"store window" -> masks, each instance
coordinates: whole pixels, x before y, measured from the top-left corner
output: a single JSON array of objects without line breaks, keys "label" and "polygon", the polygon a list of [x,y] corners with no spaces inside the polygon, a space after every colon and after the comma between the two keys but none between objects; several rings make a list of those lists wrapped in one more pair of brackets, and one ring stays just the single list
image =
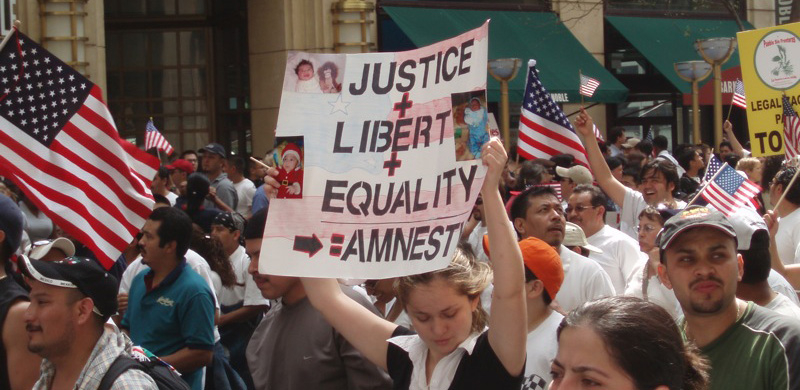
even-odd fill
[{"label": "store window", "polygon": [[661,12],[686,13],[717,13],[722,14],[729,13],[734,9],[737,13],[744,12],[746,4],[744,0],[607,0],[606,3],[607,10],[630,10],[644,12],[650,11]]}]

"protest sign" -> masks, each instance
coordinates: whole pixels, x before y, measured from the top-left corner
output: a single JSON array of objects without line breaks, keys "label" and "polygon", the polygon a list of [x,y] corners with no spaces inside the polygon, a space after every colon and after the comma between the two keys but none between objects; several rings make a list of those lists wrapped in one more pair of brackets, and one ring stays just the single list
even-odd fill
[{"label": "protest sign", "polygon": [[786,93],[793,105],[800,104],[800,36],[800,22],[781,26],[747,31],[737,33],[737,37],[742,74],[747,100],[747,115],[752,153],[758,157],[784,154],[784,150],[782,95]]},{"label": "protest sign", "polygon": [[458,242],[463,226],[478,196],[486,171],[480,160],[480,146],[489,139],[485,88],[488,50],[488,23],[456,37],[420,49],[395,53],[341,54],[318,54],[291,52],[288,57],[277,130],[282,169],[278,179],[281,185],[278,198],[271,200],[259,265],[259,272],[276,275],[354,278],[381,278],[420,273],[442,268],[448,264]]}]

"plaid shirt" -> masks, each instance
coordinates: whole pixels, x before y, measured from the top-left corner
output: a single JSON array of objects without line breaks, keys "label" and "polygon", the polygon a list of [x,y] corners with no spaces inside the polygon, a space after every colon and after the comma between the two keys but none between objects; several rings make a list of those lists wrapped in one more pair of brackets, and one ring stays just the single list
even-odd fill
[{"label": "plaid shirt", "polygon": [[[130,354],[132,344],[129,338],[122,333],[115,329],[105,328],[104,333],[95,345],[89,358],[78,378],[74,387],[75,390],[96,390],[109,367],[119,355],[125,353]],[[125,390],[129,389],[158,390],[155,381],[140,370],[130,369],[119,376],[112,386],[111,390]],[[49,360],[43,359],[41,366],[41,372],[39,380],[35,384],[32,390],[49,390],[54,376],[56,368]]]}]

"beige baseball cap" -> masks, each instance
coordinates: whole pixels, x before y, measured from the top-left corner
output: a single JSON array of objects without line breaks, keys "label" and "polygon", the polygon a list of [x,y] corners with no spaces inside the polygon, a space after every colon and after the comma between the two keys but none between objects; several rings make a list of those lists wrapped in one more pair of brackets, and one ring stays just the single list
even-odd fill
[{"label": "beige baseball cap", "polygon": [[556,167],[556,172],[559,176],[568,178],[577,184],[593,184],[593,177],[589,169],[581,165],[576,165],[569,168]]},{"label": "beige baseball cap", "polygon": [[580,226],[570,222],[566,222],[564,239],[562,244],[567,247],[572,247],[576,246],[584,248],[592,252],[599,253],[604,253],[601,249],[588,243],[587,239],[584,232]]}]

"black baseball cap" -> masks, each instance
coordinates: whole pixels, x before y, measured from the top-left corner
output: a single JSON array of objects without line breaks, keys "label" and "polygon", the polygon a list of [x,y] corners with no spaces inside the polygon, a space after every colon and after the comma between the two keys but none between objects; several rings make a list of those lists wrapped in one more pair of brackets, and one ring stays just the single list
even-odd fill
[{"label": "black baseball cap", "polygon": [[656,238],[656,244],[662,251],[666,250],[677,237],[691,228],[700,227],[709,227],[714,228],[733,238],[736,243],[736,233],[733,227],[726,217],[721,212],[700,206],[695,206],[683,210],[666,221],[661,231]]},{"label": "black baseball cap", "polygon": [[117,295],[118,283],[115,277],[110,274],[95,262],[87,258],[79,257],[68,257],[62,260],[48,262],[30,259],[25,256],[21,256],[20,266],[21,270],[27,277],[49,285],[65,288],[75,288],[94,301],[95,312],[105,320],[117,313]]},{"label": "black baseball cap", "polygon": [[226,151],[222,145],[218,143],[210,143],[203,148],[205,151],[219,155],[224,158],[228,158],[227,157]]}]

